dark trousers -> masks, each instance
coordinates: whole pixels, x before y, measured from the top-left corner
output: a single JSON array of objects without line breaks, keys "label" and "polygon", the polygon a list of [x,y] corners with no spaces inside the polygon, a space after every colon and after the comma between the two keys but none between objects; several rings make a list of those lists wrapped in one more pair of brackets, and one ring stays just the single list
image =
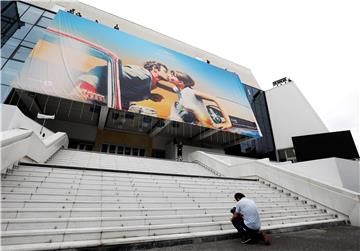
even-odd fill
[{"label": "dark trousers", "polygon": [[232,223],[236,229],[237,229],[240,234],[246,238],[252,238],[250,239],[255,240],[258,238],[259,230],[254,230],[247,227],[244,222],[242,218],[238,218],[234,220],[232,220]]}]

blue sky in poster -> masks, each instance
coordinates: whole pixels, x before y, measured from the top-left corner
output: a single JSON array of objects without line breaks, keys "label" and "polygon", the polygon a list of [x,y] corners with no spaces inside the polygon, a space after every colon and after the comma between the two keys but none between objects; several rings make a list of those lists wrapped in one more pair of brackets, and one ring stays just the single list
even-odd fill
[{"label": "blue sky in poster", "polygon": [[195,88],[214,96],[229,100],[243,106],[250,108],[246,95],[244,86],[237,75],[201,61],[145,40],[136,37],[123,32],[68,13],[63,11],[59,11],[52,23],[50,27],[82,38],[107,48],[119,56],[124,64],[140,64],[149,60],[153,60],[161,62],[168,66],[169,69],[178,70],[182,71],[190,75],[196,82]]}]

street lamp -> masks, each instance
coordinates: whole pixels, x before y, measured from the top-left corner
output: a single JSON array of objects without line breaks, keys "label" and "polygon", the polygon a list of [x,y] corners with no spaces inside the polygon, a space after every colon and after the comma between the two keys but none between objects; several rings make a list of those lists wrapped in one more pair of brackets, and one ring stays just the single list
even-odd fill
[{"label": "street lamp", "polygon": [[50,115],[42,114],[38,113],[37,116],[38,119],[42,119],[44,120],[40,131],[40,135],[42,135],[42,131],[44,127],[44,125],[47,119],[53,119],[51,120],[55,119],[55,115]]}]

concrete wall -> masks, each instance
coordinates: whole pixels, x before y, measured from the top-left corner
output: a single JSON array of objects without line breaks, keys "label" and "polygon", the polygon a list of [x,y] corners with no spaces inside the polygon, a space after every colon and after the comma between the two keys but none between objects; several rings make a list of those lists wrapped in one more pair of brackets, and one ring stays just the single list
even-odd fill
[{"label": "concrete wall", "polygon": [[292,140],[292,136],[297,136],[321,133],[326,133],[328,130],[320,118],[294,83],[292,82],[272,89],[265,92],[268,105],[276,149],[284,149],[293,147]]},{"label": "concrete wall", "polygon": [[45,126],[54,131],[58,131],[60,130],[66,132],[68,136],[70,139],[74,139],[91,142],[95,142],[97,130],[96,126],[89,125],[70,122],[68,121],[64,121],[55,120],[51,121],[47,121]]},{"label": "concrete wall", "polygon": [[[205,151],[210,153],[219,154],[225,154],[223,149],[213,149],[197,147],[185,145],[183,145],[182,157],[183,161],[190,162],[193,160],[190,158],[189,157],[193,152],[198,151]],[[177,156],[177,145],[176,145],[171,141],[165,146],[166,150],[166,158],[175,160]]]},{"label": "concrete wall", "polygon": [[172,141],[170,142],[166,145],[166,158],[168,159],[175,160],[176,158],[177,151],[176,153],[176,151],[177,149],[174,143]]},{"label": "concrete wall", "polygon": [[152,138],[152,148],[154,149],[158,149],[165,150],[168,148],[166,147],[168,143],[172,143],[172,139],[167,137],[162,137],[157,135],[156,137]]},{"label": "concrete wall", "polygon": [[214,149],[206,148],[196,147],[185,145],[183,145],[183,160],[186,161],[191,161],[191,159],[189,159],[189,155],[196,151],[205,151],[209,153],[218,154],[225,154],[225,151],[222,149]]},{"label": "concrete wall", "polygon": [[357,192],[360,193],[360,162],[358,161],[354,161],[337,158],[335,158],[337,164],[339,175],[343,183],[343,187]]},{"label": "concrete wall", "polygon": [[[238,156],[224,155],[225,154],[219,155],[221,154],[217,155],[216,154],[216,158],[220,160],[229,165],[243,164],[251,162],[258,160],[258,159],[242,157]],[[213,152],[212,155],[214,156]]]},{"label": "concrete wall", "polygon": [[[24,129],[28,129],[32,131],[40,138],[40,133],[42,126],[42,125],[25,116],[19,109],[17,106],[2,104],[1,105],[1,131],[3,131],[20,128]],[[45,133],[45,139],[50,136],[54,134],[54,132],[44,127],[42,130],[42,133]]]},{"label": "concrete wall", "polygon": [[288,170],[303,176],[315,179],[330,185],[347,189],[360,193],[360,163],[357,161],[335,158],[329,158],[323,159],[283,165],[279,167],[288,169]]},{"label": "concrete wall", "polygon": [[22,158],[26,156],[39,163],[43,163],[62,147],[67,148],[68,144],[68,138],[66,134],[62,132],[53,133],[53,132],[45,128],[41,131],[45,133],[45,137],[41,137],[39,133],[42,127],[42,126],[26,116],[15,106],[1,104],[0,108],[1,118],[0,144],[1,162],[1,171],[2,173],[9,169]]},{"label": "concrete wall", "polygon": [[204,152],[198,151],[193,153],[189,156],[193,161],[196,160],[212,168],[227,177],[246,177],[257,176],[261,178],[312,200],[325,206],[349,216],[352,225],[356,226],[360,226],[360,193],[356,192],[336,186],[327,184],[324,182],[315,178],[299,174],[289,168],[285,168],[284,165],[275,165],[266,159],[256,160],[242,164],[230,165],[217,157],[219,156]]}]

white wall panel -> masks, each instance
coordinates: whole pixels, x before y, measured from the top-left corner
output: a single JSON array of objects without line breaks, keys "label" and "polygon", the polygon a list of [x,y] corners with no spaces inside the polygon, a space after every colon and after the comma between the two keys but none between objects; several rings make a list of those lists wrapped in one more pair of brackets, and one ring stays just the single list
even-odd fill
[{"label": "white wall panel", "polygon": [[354,191],[360,193],[360,165],[358,161],[355,161],[337,158],[327,158],[318,160],[308,161],[291,164],[286,164],[279,166],[282,168],[286,168],[294,173],[318,180],[330,185],[340,187]]},{"label": "white wall panel", "polygon": [[272,89],[265,92],[268,105],[269,112],[274,138],[276,149],[283,149],[293,147],[292,138],[293,136],[297,136],[322,133],[326,133],[329,131],[306,99],[296,85],[292,82]]}]

